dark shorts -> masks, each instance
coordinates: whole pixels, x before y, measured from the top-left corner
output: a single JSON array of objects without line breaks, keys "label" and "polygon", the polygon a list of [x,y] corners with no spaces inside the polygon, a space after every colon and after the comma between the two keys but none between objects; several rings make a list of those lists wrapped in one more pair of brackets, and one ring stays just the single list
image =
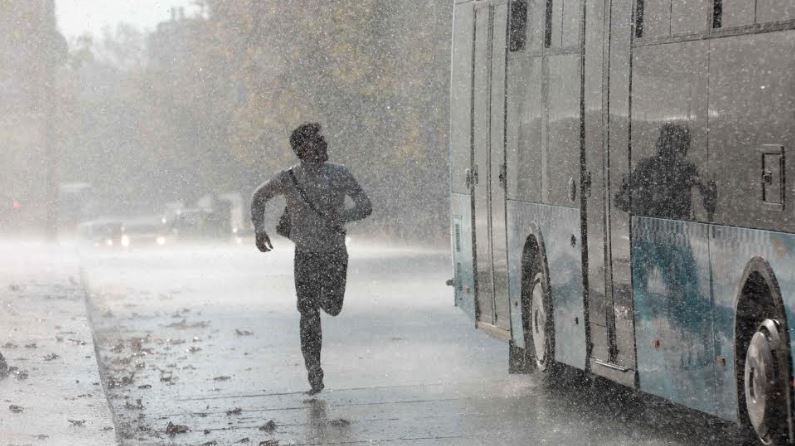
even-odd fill
[{"label": "dark shorts", "polygon": [[316,311],[321,309],[330,315],[335,316],[341,312],[345,292],[348,260],[348,255],[345,249],[330,252],[304,252],[296,250],[294,262],[294,274],[297,297],[297,305],[299,312],[304,313]]}]

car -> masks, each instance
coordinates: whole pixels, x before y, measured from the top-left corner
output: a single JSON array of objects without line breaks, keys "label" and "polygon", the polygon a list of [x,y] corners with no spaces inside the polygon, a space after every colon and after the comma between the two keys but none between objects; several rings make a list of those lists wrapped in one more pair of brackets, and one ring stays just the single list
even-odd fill
[{"label": "car", "polygon": [[99,219],[80,223],[77,230],[79,239],[96,247],[102,246],[107,247],[122,246],[123,222],[113,219]]}]

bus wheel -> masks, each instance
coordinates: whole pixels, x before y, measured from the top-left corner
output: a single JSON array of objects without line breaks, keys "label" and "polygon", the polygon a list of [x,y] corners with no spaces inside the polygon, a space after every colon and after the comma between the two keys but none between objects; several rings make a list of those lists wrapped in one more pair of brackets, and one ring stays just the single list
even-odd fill
[{"label": "bus wheel", "polygon": [[532,280],[530,297],[531,301],[530,310],[530,330],[535,353],[534,355],[536,366],[540,371],[545,372],[549,370],[554,360],[554,335],[552,331],[552,315],[546,278],[543,272],[537,272]]},{"label": "bus wheel", "polygon": [[772,319],[765,319],[758,328],[748,345],[745,361],[743,386],[745,395],[745,407],[749,422],[761,444],[768,445],[784,444],[787,436],[787,400],[786,396],[788,380],[786,376],[786,361],[788,361],[788,351],[783,338],[780,334],[779,322]]}]

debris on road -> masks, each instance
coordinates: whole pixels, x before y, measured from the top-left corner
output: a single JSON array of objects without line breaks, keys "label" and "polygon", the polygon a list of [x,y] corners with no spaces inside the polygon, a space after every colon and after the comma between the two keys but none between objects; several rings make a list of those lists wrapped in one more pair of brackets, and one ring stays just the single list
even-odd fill
[{"label": "debris on road", "polygon": [[222,376],[217,376],[212,379],[215,381],[226,381],[231,379],[231,377],[229,376],[224,375]]},{"label": "debris on road", "polygon": [[0,354],[0,378],[4,378],[8,376],[9,372],[8,365],[5,359],[1,353]]},{"label": "debris on road", "polygon": [[269,432],[274,432],[276,428],[276,423],[272,420],[270,420],[258,428],[260,431]]},{"label": "debris on road", "polygon": [[50,353],[50,354],[44,356],[43,359],[45,361],[51,361],[59,358],[60,357],[58,354],[54,353]]},{"label": "debris on road", "polygon": [[279,440],[263,440],[265,441],[261,441],[258,446],[279,446]]},{"label": "debris on road", "polygon": [[84,427],[86,422],[86,420],[84,419],[79,420],[73,419],[67,419],[68,422],[72,424],[72,426],[79,427]]},{"label": "debris on road", "polygon": [[143,399],[137,398],[135,404],[131,403],[128,401],[125,402],[125,407],[126,409],[135,410],[143,410],[144,408],[143,403],[142,405],[142,400]]},{"label": "debris on road", "polygon": [[170,421],[167,426],[165,431],[167,434],[172,435],[181,434],[189,432],[190,429],[186,426],[184,425],[174,424]]},{"label": "debris on road", "polygon": [[13,405],[9,405],[9,410],[13,413],[22,413],[24,410],[24,408],[20,406],[12,404]]},{"label": "debris on road", "polygon": [[28,378],[29,376],[27,371],[17,368],[19,367],[11,366],[8,370],[8,374],[12,374],[19,380],[24,380]]},{"label": "debris on road", "polygon": [[207,328],[211,322],[207,321],[201,321],[193,323],[188,323],[186,318],[182,318],[180,321],[171,323],[164,326],[166,328],[173,328],[181,330],[197,328]]},{"label": "debris on road", "polygon": [[240,415],[242,412],[242,408],[238,408],[240,407],[230,410],[226,411],[226,415],[229,416],[236,415]]},{"label": "debris on road", "polygon": [[336,427],[345,427],[350,426],[351,422],[345,419],[341,418],[337,419],[335,419],[328,422],[329,425]]},{"label": "debris on road", "polygon": [[250,441],[251,440],[247,437],[245,437],[235,442],[235,444],[248,444]]},{"label": "debris on road", "polygon": [[253,332],[249,330],[247,330],[235,329],[235,331],[236,335],[241,336],[249,336],[253,335]]}]

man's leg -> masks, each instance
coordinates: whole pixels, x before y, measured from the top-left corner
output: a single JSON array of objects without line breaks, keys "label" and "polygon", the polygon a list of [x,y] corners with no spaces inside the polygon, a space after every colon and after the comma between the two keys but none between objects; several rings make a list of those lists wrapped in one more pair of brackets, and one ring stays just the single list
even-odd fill
[{"label": "man's leg", "polygon": [[315,308],[310,310],[301,311],[300,326],[301,348],[307,370],[309,383],[313,390],[320,390],[323,386],[323,371],[321,365],[321,356],[322,338],[321,321],[319,309]]},{"label": "man's leg", "polygon": [[311,388],[310,393],[316,393],[323,389],[323,372],[321,366],[321,356],[322,336],[319,304],[321,290],[317,276],[318,267],[316,253],[303,253],[296,251],[294,267],[294,273],[297,296],[297,305],[300,316],[300,328],[301,348],[305,363]]},{"label": "man's leg", "polygon": [[346,249],[324,255],[322,282],[322,293],[320,303],[321,308],[328,314],[332,316],[336,316],[341,312],[343,305],[346,287],[348,256]]}]

